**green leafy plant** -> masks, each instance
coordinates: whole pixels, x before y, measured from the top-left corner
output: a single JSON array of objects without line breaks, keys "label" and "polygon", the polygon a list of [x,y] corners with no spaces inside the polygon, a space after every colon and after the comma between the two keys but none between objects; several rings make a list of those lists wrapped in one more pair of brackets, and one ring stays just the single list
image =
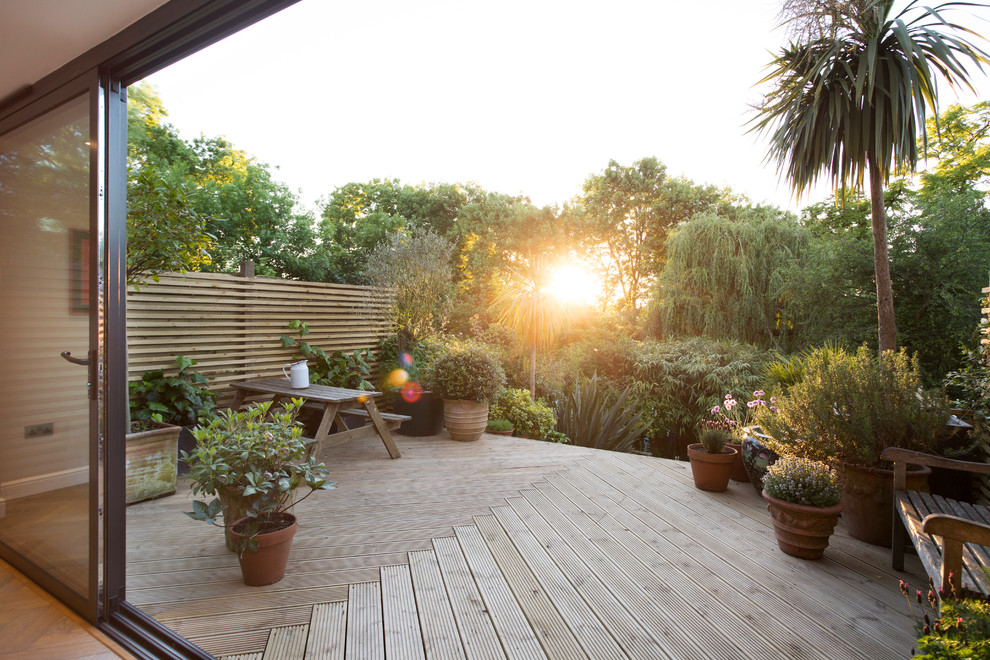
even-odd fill
[{"label": "green leafy plant", "polygon": [[776,406],[756,408],[756,421],[769,436],[767,444],[780,455],[799,455],[833,464],[845,462],[866,467],[885,467],[880,458],[883,449],[893,446],[930,452],[942,434],[948,417],[947,400],[940,391],[924,391],[917,361],[908,357],[906,351],[883,353],[882,363],[873,351],[862,345],[855,353],[830,349],[813,351],[806,359],[804,378],[776,400]]},{"label": "green leafy plant", "polygon": [[546,442],[550,442],[560,444],[572,444],[572,442],[567,435],[557,430],[551,430],[544,434],[544,436],[540,439]]},{"label": "green leafy plant", "polygon": [[[307,455],[308,449],[302,438],[302,427],[295,421],[303,399],[294,399],[281,411],[271,411],[271,402],[255,403],[243,411],[225,411],[205,425],[192,429],[198,445],[191,453],[181,452],[181,457],[190,467],[193,494],[218,495],[223,488],[238,489],[243,496],[253,499],[246,515],[250,520],[243,532],[244,538],[238,552],[256,551],[258,534],[277,529],[284,515],[292,506],[318,490],[331,490],[335,484],[327,479],[328,471],[324,464]],[[211,501],[193,500],[193,512],[186,512],[191,518],[220,526],[215,520],[225,509],[218,496]],[[303,497],[295,498],[294,490],[305,484],[310,490]]]},{"label": "green leafy plant", "polygon": [[698,439],[706,452],[714,454],[721,454],[730,438],[729,434],[722,428],[711,426],[703,426],[698,432]]},{"label": "green leafy plant", "polygon": [[839,503],[842,493],[836,471],[823,463],[799,457],[785,456],[769,467],[763,481],[764,490],[773,497],[795,504],[818,507],[830,507]]},{"label": "green leafy plant", "polygon": [[296,356],[307,359],[310,363],[310,383],[366,391],[374,391],[374,386],[368,379],[371,375],[371,367],[370,363],[374,361],[374,357],[369,349],[359,349],[347,354],[339,350],[329,353],[302,340],[310,332],[306,322],[295,320],[289,323],[289,328],[296,331],[299,336],[281,335],[280,340],[284,348],[296,348]]},{"label": "green leafy plant", "polygon": [[557,421],[553,411],[544,401],[534,401],[530,395],[529,391],[524,389],[505,388],[499,391],[491,405],[489,412],[490,417],[507,419],[513,426],[517,434],[526,437],[538,439],[554,428]]},{"label": "green leafy plant", "polygon": [[491,432],[505,432],[515,430],[512,422],[506,419],[494,419],[490,418],[487,424],[486,431]]},{"label": "green leafy plant", "polygon": [[936,594],[930,578],[927,599],[921,590],[916,590],[912,596],[910,584],[900,581],[900,589],[914,614],[913,599],[919,604],[922,617],[915,626],[918,637],[915,658],[926,660],[939,660],[952,659],[965,660],[990,658],[990,598],[978,592],[964,588],[960,591],[948,593],[942,588]]},{"label": "green leafy plant", "polygon": [[628,451],[641,439],[646,428],[642,415],[626,405],[629,389],[624,390],[613,404],[609,405],[604,392],[599,389],[597,375],[593,375],[590,379],[576,384],[571,392],[556,405],[557,430],[566,435],[574,445],[618,451]]},{"label": "green leafy plant", "polygon": [[207,378],[191,368],[198,362],[185,356],[177,356],[176,361],[178,370],[175,376],[166,376],[164,369],[145,372],[141,380],[129,383],[131,421],[155,421],[184,426],[206,421],[210,419],[216,406],[217,394],[208,389],[209,382]]},{"label": "green leafy plant", "polygon": [[505,375],[501,366],[482,347],[467,345],[440,358],[433,366],[430,377],[437,395],[443,399],[483,401],[492,401],[505,382]]}]

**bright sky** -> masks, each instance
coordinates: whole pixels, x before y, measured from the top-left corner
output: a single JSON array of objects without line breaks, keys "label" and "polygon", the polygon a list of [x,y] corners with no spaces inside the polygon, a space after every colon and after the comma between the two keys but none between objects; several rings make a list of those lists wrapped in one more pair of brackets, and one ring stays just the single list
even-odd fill
[{"label": "bright sky", "polygon": [[[645,156],[658,156],[672,176],[682,175],[698,183],[728,185],[757,202],[766,201],[795,210],[799,208],[771,165],[764,165],[765,143],[743,127],[760,95],[755,87],[772,55],[786,41],[782,30],[774,30],[779,3],[774,0],[647,1],[513,0],[480,3],[449,0],[304,1],[146,79],[158,87],[172,122],[185,138],[224,135],[238,148],[279,169],[275,176],[299,193],[307,208],[345,182],[395,177],[405,183],[474,181],[490,191],[527,195],[538,205],[561,204],[579,194],[584,180],[614,159],[625,166]],[[983,98],[990,96],[990,80],[979,75],[976,84]],[[820,201],[828,193],[824,187],[800,204]],[[957,99],[947,87],[941,97],[943,108]]]}]

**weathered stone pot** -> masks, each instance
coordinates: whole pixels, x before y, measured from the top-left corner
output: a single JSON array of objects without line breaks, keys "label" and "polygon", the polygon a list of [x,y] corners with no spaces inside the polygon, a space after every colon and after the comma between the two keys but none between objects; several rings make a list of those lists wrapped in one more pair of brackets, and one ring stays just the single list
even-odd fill
[{"label": "weathered stone pot", "polygon": [[453,439],[458,441],[467,442],[479,440],[487,426],[489,405],[487,401],[449,400],[443,400],[445,426]]},{"label": "weathered stone pot", "polygon": [[[282,579],[285,574],[293,538],[297,530],[297,522],[294,515],[282,512],[276,522],[281,528],[271,532],[262,532],[255,536],[258,546],[257,551],[245,550],[238,555],[244,583],[250,586],[262,586],[272,584]],[[238,520],[230,527],[231,537],[235,544],[241,544],[245,539],[242,533],[251,519],[246,517]]]},{"label": "weathered stone pot", "polygon": [[[892,540],[893,482],[893,470],[869,468],[845,463],[843,467],[843,486],[842,503],[844,507],[843,518],[850,535],[857,539],[879,546],[890,547]],[[927,491],[927,480],[931,470],[921,466],[910,466],[907,475],[907,490]]]},{"label": "weathered stone pot", "polygon": [[818,559],[822,556],[837,523],[839,514],[844,510],[842,503],[829,507],[818,507],[796,504],[776,498],[763,491],[762,496],[767,500],[779,548],[786,554],[804,559]]},{"label": "weathered stone pot", "polygon": [[129,504],[174,494],[176,490],[177,480],[177,451],[178,437],[182,427],[156,422],[148,422],[156,428],[126,435],[126,503]]},{"label": "weathered stone pot", "polygon": [[700,489],[712,492],[721,492],[727,489],[733,464],[735,460],[736,450],[726,446],[720,454],[707,453],[699,442],[687,446],[688,454],[691,465],[695,486]]}]

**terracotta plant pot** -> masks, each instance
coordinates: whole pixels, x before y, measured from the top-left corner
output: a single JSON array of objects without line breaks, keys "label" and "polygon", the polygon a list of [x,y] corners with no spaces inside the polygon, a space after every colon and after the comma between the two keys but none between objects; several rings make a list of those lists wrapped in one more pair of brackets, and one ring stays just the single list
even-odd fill
[{"label": "terracotta plant pot", "polygon": [[[842,503],[845,508],[842,518],[852,537],[876,545],[890,547],[892,541],[893,471],[846,464],[843,470],[843,486]],[[927,478],[931,471],[928,467],[910,466],[906,477],[908,490],[927,491]]]},{"label": "terracotta plant pot", "polygon": [[465,442],[475,441],[479,439],[487,427],[489,406],[487,401],[451,400],[444,399],[443,403],[445,425],[453,440]]},{"label": "terracotta plant pot", "polygon": [[[275,583],[282,579],[286,571],[292,540],[297,530],[297,523],[294,514],[282,513],[280,522],[286,526],[269,533],[260,533],[255,537],[258,542],[258,551],[246,550],[238,556],[244,582],[250,586],[262,586]],[[246,517],[239,520],[230,528],[233,541],[237,545],[244,537],[241,533],[250,519]]]},{"label": "terracotta plant pot", "polygon": [[750,479],[743,461],[742,448],[742,443],[727,443],[726,446],[732,448],[737,452],[730,475],[730,479],[737,482],[748,483]]},{"label": "terracotta plant pot", "polygon": [[486,430],[487,433],[495,435],[506,436],[512,436],[514,432],[514,429],[511,429],[502,431],[496,430]]},{"label": "terracotta plant pot", "polygon": [[736,453],[734,449],[727,447],[719,454],[713,454],[706,452],[700,443],[695,443],[687,447],[690,462],[695,485],[698,489],[714,492],[721,492],[727,489]]},{"label": "terracotta plant pot", "polygon": [[842,503],[829,507],[818,507],[795,504],[771,496],[764,490],[761,495],[767,500],[773,522],[775,534],[779,548],[786,554],[804,559],[818,559],[822,556],[837,523],[839,514],[843,509]]}]

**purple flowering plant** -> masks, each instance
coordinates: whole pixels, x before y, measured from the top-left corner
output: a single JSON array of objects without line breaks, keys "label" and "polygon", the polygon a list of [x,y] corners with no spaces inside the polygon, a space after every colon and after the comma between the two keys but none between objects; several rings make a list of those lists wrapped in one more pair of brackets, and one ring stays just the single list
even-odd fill
[{"label": "purple flowering plant", "polygon": [[776,398],[772,396],[765,399],[766,393],[762,390],[755,390],[753,394],[753,398],[744,404],[740,404],[731,393],[727,393],[722,403],[713,407],[711,411],[712,417],[735,438],[741,440],[744,436],[744,429],[754,424],[755,415],[761,408],[776,412]]}]

